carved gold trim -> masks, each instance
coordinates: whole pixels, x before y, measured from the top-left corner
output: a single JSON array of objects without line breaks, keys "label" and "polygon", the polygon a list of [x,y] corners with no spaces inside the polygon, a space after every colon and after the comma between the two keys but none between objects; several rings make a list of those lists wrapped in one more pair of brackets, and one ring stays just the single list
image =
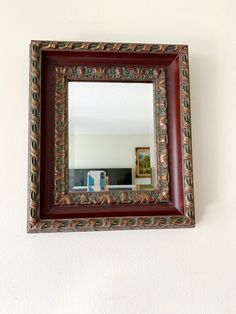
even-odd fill
[{"label": "carved gold trim", "polygon": [[180,52],[184,46],[184,45],[157,44],[137,43],[119,43],[97,42],[85,42],[69,41],[71,42],[63,41],[37,41],[32,41],[32,45],[36,46],[42,50],[64,50],[87,51],[100,51],[115,52],[146,53],[175,54]]},{"label": "carved gold trim", "polygon": [[156,119],[155,126],[155,131],[157,142],[156,148],[157,164],[157,179],[159,188],[160,196],[160,201],[169,201],[169,181],[168,158],[168,136],[167,107],[166,76],[165,71],[161,71],[158,79],[154,80],[154,84],[155,112],[154,118]]},{"label": "carved gold trim", "polygon": [[[167,109],[166,86],[165,70],[161,68],[115,67],[98,67],[79,66],[75,67],[56,67],[55,100],[55,188],[54,193],[55,205],[59,206],[66,205],[68,206],[97,204],[101,205],[114,204],[122,204],[127,203],[131,204],[156,203],[170,200],[169,198],[168,152],[167,145],[168,144],[167,125]],[[106,193],[102,192],[84,193],[79,192],[75,193],[69,192],[68,179],[68,115],[67,86],[69,80],[76,81],[82,80],[85,81],[105,81],[134,81],[153,82],[154,86],[155,138],[155,142],[157,162],[157,191],[121,192],[119,191]]]},{"label": "carved gold trim", "polygon": [[39,219],[39,212],[40,178],[40,86],[41,88],[40,81],[41,55],[37,45],[31,45],[30,48],[30,96],[29,117],[30,121],[29,126],[29,172],[28,187],[29,191],[28,202],[28,223],[29,227],[34,226]]},{"label": "carved gold trim", "polygon": [[84,231],[101,231],[110,230],[145,229],[170,228],[174,228],[193,227],[192,220],[186,216],[182,215],[181,216],[175,215],[177,216],[158,216],[116,217],[108,217],[72,219],[48,220],[44,220],[38,221],[35,225],[31,227],[30,232],[53,232]]},{"label": "carved gold trim", "polygon": [[67,99],[68,89],[67,68],[56,68],[55,89],[55,148],[55,163],[54,186],[54,202],[57,203],[64,198],[64,197],[68,192],[68,135],[68,112]]},{"label": "carved gold trim", "polygon": [[184,47],[180,53],[180,90],[181,112],[182,140],[183,167],[183,172],[184,194],[184,206],[185,214],[192,222],[194,225],[194,205],[193,182],[192,152],[191,127],[190,95],[189,74],[188,52],[188,48]]}]

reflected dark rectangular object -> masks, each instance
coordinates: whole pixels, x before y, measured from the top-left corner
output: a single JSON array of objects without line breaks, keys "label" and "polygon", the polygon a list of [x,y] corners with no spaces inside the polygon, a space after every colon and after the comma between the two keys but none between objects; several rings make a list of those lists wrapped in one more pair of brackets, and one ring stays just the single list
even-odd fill
[{"label": "reflected dark rectangular object", "polygon": [[93,170],[98,170],[105,171],[107,176],[109,177],[109,185],[132,185],[132,168],[91,168],[89,169],[69,169],[69,187],[71,191],[74,186],[86,186],[87,184],[87,175],[88,171]]}]

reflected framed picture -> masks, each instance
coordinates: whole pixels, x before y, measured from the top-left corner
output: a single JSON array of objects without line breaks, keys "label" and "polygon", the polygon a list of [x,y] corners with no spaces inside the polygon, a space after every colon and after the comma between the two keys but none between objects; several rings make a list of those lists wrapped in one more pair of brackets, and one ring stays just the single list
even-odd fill
[{"label": "reflected framed picture", "polygon": [[139,178],[149,178],[151,177],[151,173],[150,154],[150,148],[148,147],[137,147],[135,148],[136,164],[136,177]]}]

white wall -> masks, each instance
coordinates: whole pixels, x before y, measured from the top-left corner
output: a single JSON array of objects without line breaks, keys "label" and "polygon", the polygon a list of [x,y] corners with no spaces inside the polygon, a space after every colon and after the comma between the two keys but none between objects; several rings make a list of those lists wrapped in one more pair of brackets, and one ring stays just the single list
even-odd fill
[{"label": "white wall", "polygon": [[[235,2],[230,0],[198,1],[119,0],[82,1],[78,0],[58,1],[6,1],[2,0],[0,4],[1,47],[0,52],[1,61],[0,126],[1,147],[0,168],[0,201],[1,217],[0,240],[0,312],[6,314],[84,313],[89,314],[188,314],[233,314],[236,310],[236,222],[235,180],[236,176],[235,159],[236,112],[235,97],[236,75]],[[26,235],[27,138],[28,94],[28,46],[30,39],[51,39],[134,42],[189,43],[190,55],[195,189],[197,224],[196,229],[174,230],[103,232]]]}]

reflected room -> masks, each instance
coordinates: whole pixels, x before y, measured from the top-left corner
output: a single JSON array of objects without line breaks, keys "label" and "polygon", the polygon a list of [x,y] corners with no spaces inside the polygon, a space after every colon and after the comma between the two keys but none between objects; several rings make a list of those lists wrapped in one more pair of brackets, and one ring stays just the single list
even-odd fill
[{"label": "reflected room", "polygon": [[113,191],[140,191],[145,190],[149,191],[156,189],[156,175],[155,171],[156,167],[155,145],[153,95],[153,83],[117,82],[77,82],[69,82],[68,87],[69,153],[69,186],[70,192],[90,192]]}]

